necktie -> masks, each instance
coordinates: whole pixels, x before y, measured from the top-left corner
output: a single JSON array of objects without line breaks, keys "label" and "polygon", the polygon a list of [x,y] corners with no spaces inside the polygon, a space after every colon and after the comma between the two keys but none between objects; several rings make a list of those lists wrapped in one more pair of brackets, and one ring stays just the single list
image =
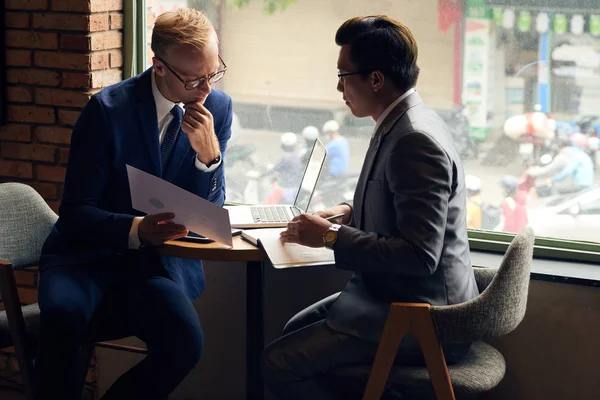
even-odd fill
[{"label": "necktie", "polygon": [[164,171],[177,138],[177,136],[181,128],[183,117],[183,110],[176,104],[170,111],[174,118],[173,118],[168,127],[163,138],[161,146],[161,163],[163,171]]}]

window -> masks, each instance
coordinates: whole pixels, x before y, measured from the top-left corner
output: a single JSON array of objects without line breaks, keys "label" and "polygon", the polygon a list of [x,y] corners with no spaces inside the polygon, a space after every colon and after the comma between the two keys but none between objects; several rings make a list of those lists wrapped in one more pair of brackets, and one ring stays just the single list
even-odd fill
[{"label": "window", "polygon": [[[481,224],[471,227],[499,232],[495,234],[472,231],[472,237],[508,241],[511,237],[504,234],[507,219],[526,217],[538,235],[560,239],[559,248],[567,240],[598,241],[597,221],[590,219],[590,228],[582,229],[584,215],[600,215],[598,200],[588,205],[578,202],[578,213],[560,212],[561,207],[577,198],[576,190],[596,190],[600,120],[600,7],[595,0],[560,1],[516,0],[426,0],[406,2],[377,0],[271,0],[267,1],[165,0],[148,0],[149,23],[154,15],[176,7],[187,6],[205,10],[219,32],[221,55],[229,67],[226,77],[215,86],[227,92],[234,100],[233,134],[226,157],[227,200],[234,202],[292,202],[299,185],[288,185],[280,162],[288,157],[304,162],[315,136],[328,145],[330,156],[310,205],[313,210],[351,199],[375,121],[352,117],[336,89],[338,49],[334,42],[335,31],[344,20],[355,15],[388,14],[410,27],[418,42],[421,73],[417,88],[424,101],[446,121],[463,161],[471,197],[486,205]],[[525,212],[496,219],[497,213],[507,201]],[[525,172],[534,170],[545,172],[531,180]],[[349,153],[349,163],[339,161]],[[148,63],[153,54],[148,49]]]}]

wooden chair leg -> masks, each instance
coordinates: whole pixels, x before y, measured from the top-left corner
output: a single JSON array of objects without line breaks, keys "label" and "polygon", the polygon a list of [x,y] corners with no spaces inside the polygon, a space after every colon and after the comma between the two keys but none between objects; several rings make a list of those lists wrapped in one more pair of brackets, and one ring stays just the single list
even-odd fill
[{"label": "wooden chair leg", "polygon": [[411,332],[415,335],[418,340],[425,359],[427,368],[433,385],[437,400],[456,400],[454,394],[443,351],[433,324],[430,313],[429,306],[425,307],[411,308]]},{"label": "wooden chair leg", "polygon": [[5,308],[13,342],[17,356],[22,381],[25,391],[27,399],[32,400],[35,398],[35,393],[33,371],[33,352],[27,341],[26,329],[13,270],[12,265],[6,261],[0,260],[0,292]]},{"label": "wooden chair leg", "polygon": [[409,330],[409,317],[407,308],[391,308],[378,347],[371,371],[363,396],[363,400],[380,400],[385,388],[397,351],[402,340]]}]

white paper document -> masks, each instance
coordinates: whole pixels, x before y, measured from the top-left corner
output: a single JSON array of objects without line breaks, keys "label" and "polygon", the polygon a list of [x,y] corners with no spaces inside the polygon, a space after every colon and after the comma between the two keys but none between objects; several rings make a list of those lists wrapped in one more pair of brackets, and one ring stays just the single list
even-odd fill
[{"label": "white paper document", "polygon": [[281,242],[279,234],[286,228],[265,228],[261,229],[257,229],[243,230],[242,237],[255,245],[259,240],[266,253],[275,268],[282,268],[299,267],[323,265],[330,265],[335,263],[334,251],[326,248],[314,248],[301,245],[294,243],[285,243]]},{"label": "white paper document", "polygon": [[191,231],[229,246],[233,245],[229,214],[227,210],[156,176],[149,174],[127,164],[127,170],[133,208],[148,214],[171,212],[175,214],[174,222],[183,225]]}]

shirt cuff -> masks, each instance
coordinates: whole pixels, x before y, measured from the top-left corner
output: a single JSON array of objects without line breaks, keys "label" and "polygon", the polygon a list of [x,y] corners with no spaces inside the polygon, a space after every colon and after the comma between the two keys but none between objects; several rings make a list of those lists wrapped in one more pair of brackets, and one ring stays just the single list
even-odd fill
[{"label": "shirt cuff", "polygon": [[200,171],[205,173],[212,172],[218,168],[221,164],[223,160],[222,156],[218,162],[208,167],[200,161],[197,155],[194,158],[196,168]]},{"label": "shirt cuff", "polygon": [[143,217],[135,217],[132,222],[132,225],[130,230],[129,237],[128,245],[129,249],[137,249],[141,246],[141,242],[139,238],[138,232],[138,228],[141,221],[142,221]]}]

